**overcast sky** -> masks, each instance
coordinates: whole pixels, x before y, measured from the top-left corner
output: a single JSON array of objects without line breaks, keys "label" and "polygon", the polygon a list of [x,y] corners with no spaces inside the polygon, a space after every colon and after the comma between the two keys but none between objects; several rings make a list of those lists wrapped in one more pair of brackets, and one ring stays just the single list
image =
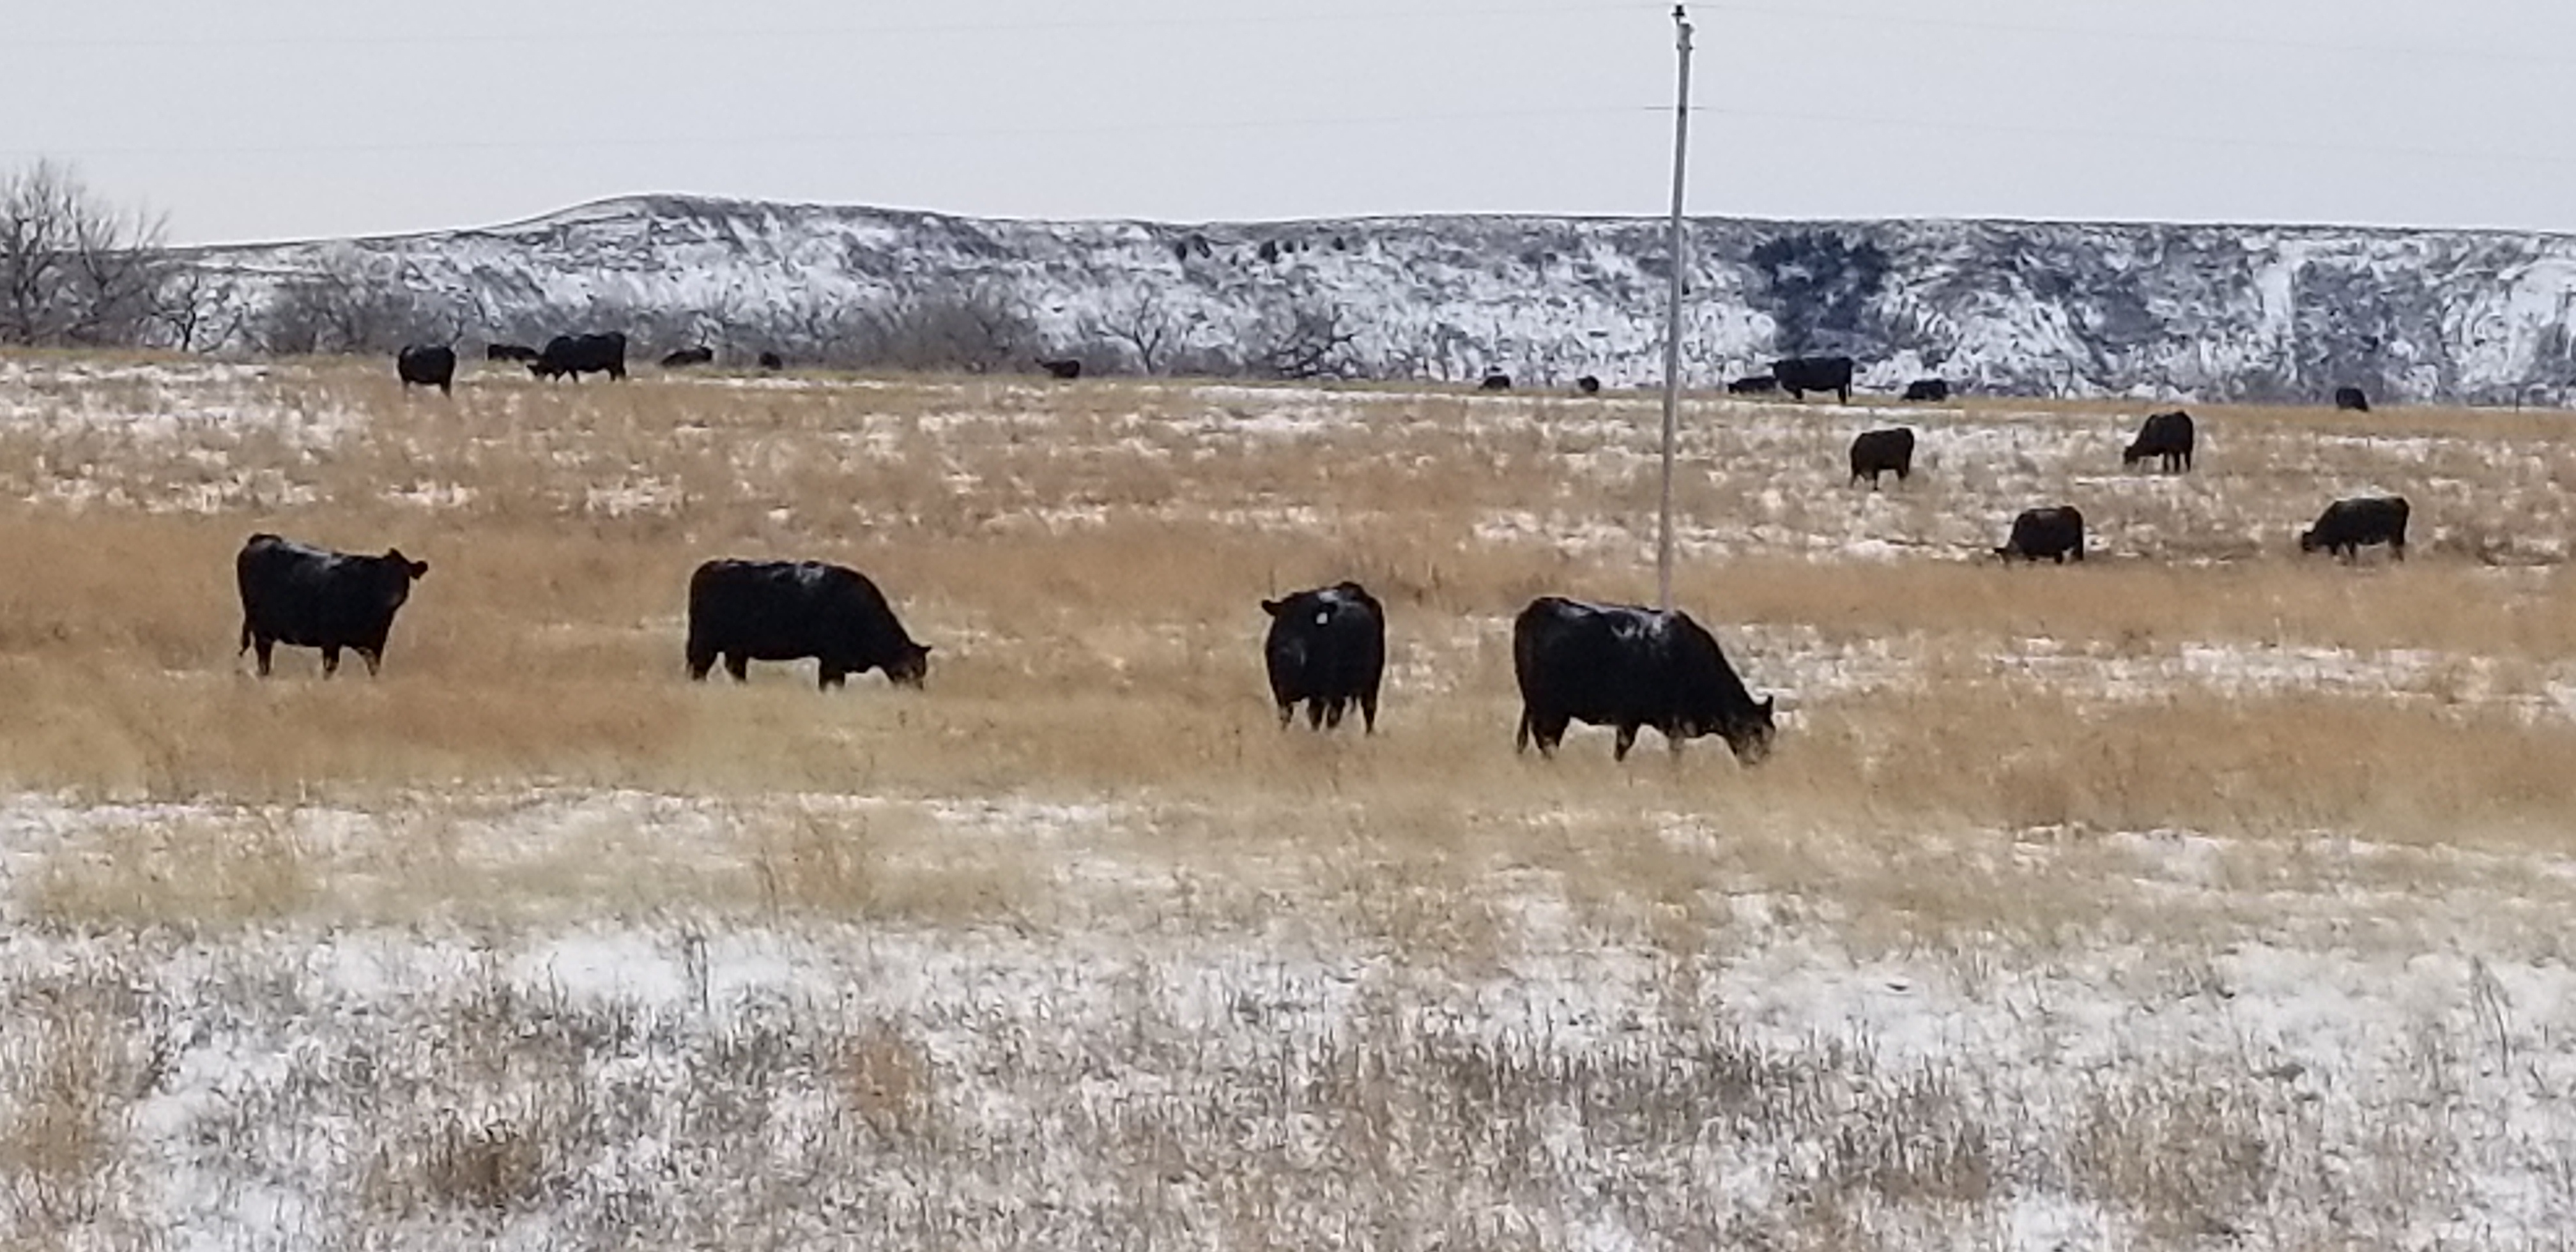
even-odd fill
[{"label": "overcast sky", "polygon": [[[610,195],[662,191],[920,208],[975,215],[1187,220],[1456,211],[1659,214],[1667,203],[1674,57],[1668,0],[618,0],[89,0],[11,5],[0,50],[0,166],[63,157],[106,196],[163,210],[181,243],[491,225]],[[1783,217],[1986,216],[2576,228],[2576,4],[2538,0],[1752,0],[1690,6],[1698,33],[1690,204],[1693,213]]]}]

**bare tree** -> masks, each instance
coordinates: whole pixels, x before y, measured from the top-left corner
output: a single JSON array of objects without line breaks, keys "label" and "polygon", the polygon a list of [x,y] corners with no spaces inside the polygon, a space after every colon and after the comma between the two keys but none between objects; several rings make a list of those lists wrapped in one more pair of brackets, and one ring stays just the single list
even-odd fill
[{"label": "bare tree", "polygon": [[1350,378],[1361,372],[1356,347],[1358,332],[1343,305],[1310,298],[1266,311],[1255,331],[1245,364],[1259,374],[1282,379]]},{"label": "bare tree", "polygon": [[165,224],[161,218],[112,206],[89,190],[69,166],[44,161],[0,178],[0,342],[28,345],[128,345],[143,342],[153,328],[158,296],[171,265],[163,246]]},{"label": "bare tree", "polygon": [[280,354],[386,352],[415,341],[449,342],[460,336],[473,314],[462,306],[415,292],[417,281],[407,279],[398,262],[343,249],[327,255],[317,267],[283,281],[261,311],[251,336],[262,351]]},{"label": "bare tree", "polygon": [[1186,347],[1194,324],[1171,309],[1158,290],[1139,286],[1097,313],[1084,316],[1081,333],[1087,338],[1120,345],[1135,357],[1140,372],[1152,376],[1170,366],[1173,355]]},{"label": "bare tree", "polygon": [[154,296],[155,341],[183,352],[210,350],[223,346],[241,332],[243,317],[235,302],[235,282],[200,265],[180,262],[172,266]]}]

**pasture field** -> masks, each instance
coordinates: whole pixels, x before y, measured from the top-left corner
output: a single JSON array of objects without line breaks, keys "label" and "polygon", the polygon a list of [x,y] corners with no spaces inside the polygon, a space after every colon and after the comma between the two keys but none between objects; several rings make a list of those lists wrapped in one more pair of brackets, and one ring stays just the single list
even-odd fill
[{"label": "pasture field", "polygon": [[[2576,1212],[2576,585],[2576,420],[2553,413],[2202,408],[2199,470],[2167,477],[2118,464],[2146,403],[1691,401],[1684,418],[1677,595],[1784,715],[1777,753],[1746,770],[1714,738],[1612,764],[1607,730],[1576,728],[1555,762],[1514,755],[1509,617],[1533,595],[1653,596],[1655,399],[1151,382],[707,375],[548,385],[469,363],[453,399],[398,389],[389,363],[31,355],[0,359],[0,1245],[41,1247],[2563,1248]],[[691,685],[679,655],[686,575],[714,556],[823,557],[869,572],[933,655],[927,689],[814,691],[811,663]],[[289,648],[265,683],[237,655],[231,555],[253,530],[429,561],[374,680]],[[1349,576],[1387,603],[1391,669],[1377,735],[1277,730],[1259,669],[1260,597]],[[2329,499],[2377,489],[2414,501],[2410,559],[2300,557],[2293,537]],[[2076,503],[2094,531],[2082,565],[2001,568],[1989,555],[2020,507]],[[1921,434],[1914,480],[1875,492],[1843,482],[1849,437],[1896,420]]]}]

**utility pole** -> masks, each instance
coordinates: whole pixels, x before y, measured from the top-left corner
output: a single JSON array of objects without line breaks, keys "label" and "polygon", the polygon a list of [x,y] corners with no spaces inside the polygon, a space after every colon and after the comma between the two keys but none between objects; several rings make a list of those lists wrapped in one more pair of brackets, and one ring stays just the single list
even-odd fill
[{"label": "utility pole", "polygon": [[1684,199],[1692,28],[1682,5],[1676,4],[1672,13],[1677,29],[1678,68],[1669,242],[1670,279],[1665,342],[1660,504],[1657,563],[1660,610],[1672,610],[1674,448],[1678,414],[1680,345],[1684,290]]}]

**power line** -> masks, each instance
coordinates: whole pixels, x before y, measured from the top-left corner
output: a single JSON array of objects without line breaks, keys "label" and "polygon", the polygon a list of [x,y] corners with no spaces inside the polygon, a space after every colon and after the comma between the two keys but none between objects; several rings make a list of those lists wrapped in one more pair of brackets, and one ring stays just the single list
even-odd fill
[{"label": "power line", "polygon": [[2447,59],[2487,63],[2568,64],[2576,58],[2496,49],[2416,45],[2394,46],[2254,35],[2104,28],[2002,21],[1982,18],[1927,17],[1909,13],[1866,13],[1734,3],[1710,3],[1702,7],[1726,13],[1797,21],[2048,36],[2130,44],[2153,43],[2199,48],[2236,47],[2406,59]]},{"label": "power line", "polygon": [[1526,4],[1437,9],[1369,9],[1148,17],[1107,17],[947,22],[841,23],[781,27],[605,28],[537,32],[528,28],[453,31],[245,33],[34,37],[11,36],[15,49],[277,47],[472,44],[546,45],[566,38],[583,42],[687,42],[831,39],[956,34],[982,35],[1128,29],[1214,28],[1240,26],[1377,25],[1408,21],[1448,22],[1461,18],[1597,16],[1634,16],[1659,11],[1655,0],[1601,0],[1578,4]]}]

